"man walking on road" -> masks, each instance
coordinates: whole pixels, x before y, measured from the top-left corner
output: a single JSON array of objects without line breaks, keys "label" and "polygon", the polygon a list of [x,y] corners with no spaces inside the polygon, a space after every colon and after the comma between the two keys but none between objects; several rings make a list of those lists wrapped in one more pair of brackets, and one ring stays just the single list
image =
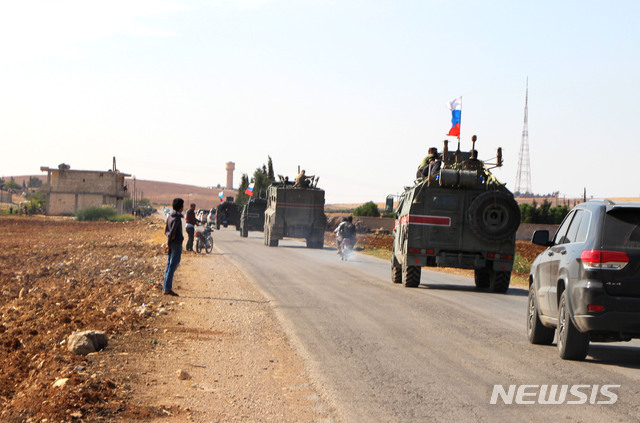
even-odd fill
[{"label": "man walking on road", "polygon": [[164,277],[163,290],[163,295],[180,296],[172,290],[172,283],[174,274],[180,262],[182,253],[182,243],[184,239],[182,227],[182,223],[184,203],[183,199],[176,197],[173,201],[173,210],[167,218],[165,229],[165,234],[167,237],[167,245],[164,250],[167,254],[167,264]]}]

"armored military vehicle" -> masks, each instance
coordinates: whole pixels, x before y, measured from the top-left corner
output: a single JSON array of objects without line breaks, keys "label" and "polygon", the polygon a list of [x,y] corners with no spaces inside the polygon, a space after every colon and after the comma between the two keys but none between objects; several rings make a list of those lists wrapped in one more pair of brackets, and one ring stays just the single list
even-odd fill
[{"label": "armored military vehicle", "polygon": [[234,225],[236,227],[236,231],[240,229],[240,208],[238,204],[234,203],[233,197],[227,197],[226,201],[222,203],[217,206],[216,219],[216,229],[220,229],[220,226],[227,227],[230,225]]},{"label": "armored military vehicle", "polygon": [[264,223],[265,219],[264,214],[267,204],[267,200],[258,198],[250,201],[243,207],[240,222],[240,237],[247,237],[249,231],[264,231]]},{"label": "armored military vehicle", "polygon": [[392,283],[403,283],[408,287],[416,287],[420,284],[421,266],[432,266],[474,269],[476,286],[496,292],[506,292],[509,286],[515,251],[515,234],[520,222],[520,210],[510,191],[491,174],[489,166],[498,167],[502,165],[501,148],[497,150],[496,163],[491,164],[478,160],[475,148],[476,136],[472,137],[473,146],[470,152],[461,152],[459,145],[456,152],[449,152],[446,140],[440,157],[439,170],[418,178],[413,187],[406,187],[400,198],[396,213],[393,250],[391,261]]},{"label": "armored military vehicle", "polygon": [[324,242],[324,234],[327,220],[324,210],[325,199],[323,190],[317,187],[317,179],[307,187],[301,188],[294,188],[281,178],[281,182],[275,182],[267,189],[267,207],[265,211],[264,236],[265,245],[272,246],[278,246],[278,241],[284,237],[301,238],[306,239],[307,248],[323,248]]}]

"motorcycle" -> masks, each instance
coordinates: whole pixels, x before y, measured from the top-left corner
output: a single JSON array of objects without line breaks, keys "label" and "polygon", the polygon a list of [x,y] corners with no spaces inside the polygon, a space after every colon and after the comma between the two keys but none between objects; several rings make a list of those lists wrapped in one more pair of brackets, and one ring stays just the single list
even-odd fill
[{"label": "motorcycle", "polygon": [[197,253],[201,253],[204,248],[207,254],[211,253],[213,248],[213,243],[212,230],[210,225],[206,225],[203,230],[196,231],[195,235],[196,239],[196,243],[195,248]]},{"label": "motorcycle", "polygon": [[344,238],[341,243],[340,249],[339,250],[339,254],[342,260],[346,261],[350,258],[353,253],[353,240],[350,238]]}]

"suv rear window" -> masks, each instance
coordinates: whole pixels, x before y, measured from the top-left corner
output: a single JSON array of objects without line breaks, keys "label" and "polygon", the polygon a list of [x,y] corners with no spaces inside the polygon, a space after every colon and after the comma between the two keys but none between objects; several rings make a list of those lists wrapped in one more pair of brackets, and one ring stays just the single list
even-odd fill
[{"label": "suv rear window", "polygon": [[615,208],[606,213],[604,224],[603,239],[603,248],[616,248],[640,249],[640,208]]}]

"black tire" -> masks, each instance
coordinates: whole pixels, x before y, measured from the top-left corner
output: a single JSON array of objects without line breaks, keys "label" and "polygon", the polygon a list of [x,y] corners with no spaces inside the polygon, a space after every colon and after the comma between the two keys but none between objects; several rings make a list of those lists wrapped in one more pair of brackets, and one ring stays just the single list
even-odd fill
[{"label": "black tire", "polygon": [[266,245],[270,247],[277,247],[278,245],[278,240],[272,238],[271,230],[269,229],[265,231],[265,233]]},{"label": "black tire", "polygon": [[196,245],[195,247],[196,251],[198,254],[201,253],[202,249],[202,243],[199,237],[196,241]]},{"label": "black tire", "polygon": [[398,284],[402,283],[402,269],[401,267],[393,266],[392,264],[391,271],[391,279],[392,283]]},{"label": "black tire", "polygon": [[413,288],[420,286],[421,271],[421,267],[417,266],[405,266],[404,277],[404,286]]},{"label": "black tire", "polygon": [[501,241],[512,236],[517,230],[520,223],[520,210],[516,201],[507,193],[500,191],[488,191],[481,194],[473,200],[469,208],[467,218],[472,232],[481,239],[491,242]]},{"label": "black tire", "polygon": [[479,269],[475,269],[474,274],[474,278],[476,287],[480,289],[484,289],[489,288],[490,284],[490,271],[487,267]]},{"label": "black tire", "polygon": [[508,289],[510,284],[510,280],[511,272],[503,271],[496,271],[490,270],[490,291],[498,293],[506,293]]},{"label": "black tire", "polygon": [[535,292],[534,284],[532,283],[529,288],[528,304],[527,335],[530,343],[541,345],[551,345],[555,335],[555,329],[544,326],[540,320],[537,302],[537,298]]},{"label": "black tire", "polygon": [[207,254],[210,254],[212,252],[213,248],[213,238],[210,236],[208,236],[206,240],[205,250]]},{"label": "black tire", "polygon": [[558,307],[559,311],[558,317],[557,338],[557,346],[560,357],[566,360],[583,360],[587,355],[589,347],[589,334],[579,332],[572,322],[567,302],[567,293],[565,290],[561,296],[560,302]]}]

